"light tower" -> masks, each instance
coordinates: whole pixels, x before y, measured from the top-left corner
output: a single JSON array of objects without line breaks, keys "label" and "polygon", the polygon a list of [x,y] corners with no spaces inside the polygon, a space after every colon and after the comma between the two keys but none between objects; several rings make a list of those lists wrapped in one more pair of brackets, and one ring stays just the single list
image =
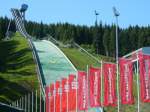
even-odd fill
[{"label": "light tower", "polygon": [[97,44],[99,44],[97,40],[98,38],[98,29],[97,25],[98,27],[97,21],[99,13],[95,10],[94,13],[96,18],[95,23],[96,33],[95,37],[96,36],[95,38],[96,42],[96,52],[98,56],[99,52],[99,48],[98,50],[99,45]]},{"label": "light tower", "polygon": [[22,4],[21,9],[20,7],[20,12],[22,16],[23,20],[24,22],[25,20],[25,13],[28,8],[28,5],[26,4]]},{"label": "light tower", "polygon": [[119,75],[118,71],[119,73],[118,59],[118,16],[121,14],[115,9],[117,8],[113,7],[113,11],[114,15],[116,18],[116,61],[117,75],[117,88],[118,102],[118,112],[120,111],[120,104],[119,100],[120,96],[119,91],[119,83],[118,85],[119,81]]},{"label": "light tower", "polygon": [[97,25],[97,19],[99,14],[96,10],[94,11],[95,13],[96,18],[95,25]]}]

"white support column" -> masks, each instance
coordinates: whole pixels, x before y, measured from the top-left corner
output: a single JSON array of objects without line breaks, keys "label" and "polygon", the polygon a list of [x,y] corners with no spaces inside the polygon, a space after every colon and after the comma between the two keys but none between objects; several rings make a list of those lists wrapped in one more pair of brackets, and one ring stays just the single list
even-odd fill
[{"label": "white support column", "polygon": [[34,95],[32,90],[32,112],[34,112]]},{"label": "white support column", "polygon": [[30,92],[28,95],[28,112],[30,112]]},{"label": "white support column", "polygon": [[46,107],[45,101],[47,100],[45,100],[46,98],[46,96],[44,96],[45,98],[43,101],[44,105],[44,107],[43,112],[46,112],[45,106]]},{"label": "white support column", "polygon": [[41,91],[41,85],[39,89],[40,89],[40,95],[39,93],[40,97],[40,112],[41,112],[41,94],[42,96]]},{"label": "white support column", "polygon": [[19,107],[19,104],[17,99],[17,107]]},{"label": "white support column", "polygon": [[37,89],[35,95],[36,93],[36,112],[37,112],[37,98],[38,100],[37,95]]},{"label": "white support column", "polygon": [[19,100],[19,108],[23,107],[22,106],[21,102],[22,104],[21,99],[21,97]]},{"label": "white support column", "polygon": [[24,101],[25,105],[25,112],[27,112],[26,100],[26,94],[25,96],[25,103]]},{"label": "white support column", "polygon": [[24,97],[22,97],[22,109],[24,109]]}]

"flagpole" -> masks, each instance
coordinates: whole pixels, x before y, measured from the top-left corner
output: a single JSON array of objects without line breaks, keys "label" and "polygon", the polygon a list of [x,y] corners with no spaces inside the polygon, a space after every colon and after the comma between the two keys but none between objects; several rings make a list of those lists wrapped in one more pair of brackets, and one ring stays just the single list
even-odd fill
[{"label": "flagpole", "polygon": [[118,57],[118,16],[120,15],[118,11],[117,11],[115,7],[113,7],[114,16],[116,17],[116,67],[117,71],[116,69],[117,73],[117,88],[118,102],[118,112],[120,112],[120,105],[119,98],[120,100],[119,87],[119,71],[118,60],[119,62]]},{"label": "flagpole", "polygon": [[26,112],[27,108],[26,103],[26,94],[25,96],[25,112]]},{"label": "flagpole", "polygon": [[37,89],[35,95],[36,93],[36,112],[37,112]]},{"label": "flagpole", "polygon": [[30,92],[28,95],[28,112],[30,112]]},{"label": "flagpole", "polygon": [[50,84],[48,87],[49,91],[48,89],[48,112],[50,112],[50,105],[49,107],[50,103],[50,95],[49,97],[50,93]]},{"label": "flagpole", "polygon": [[88,98],[88,103],[87,112],[88,112],[89,106],[90,105],[89,102],[90,104],[89,97],[89,91],[90,93],[89,84],[89,66],[87,64],[87,92],[88,90],[87,94]]},{"label": "flagpole", "polygon": [[55,108],[56,104],[55,101],[56,103],[55,99],[56,101],[56,89],[55,84],[57,83],[54,83],[54,95],[53,93],[54,97],[54,112],[55,112]]},{"label": "flagpole", "polygon": [[34,108],[33,110],[34,106],[33,105],[34,103],[33,99],[34,101],[34,95],[32,90],[32,112],[33,112]]},{"label": "flagpole", "polygon": [[76,73],[76,112],[78,112],[78,73]]},{"label": "flagpole", "polygon": [[24,97],[22,97],[22,109],[24,109]]},{"label": "flagpole", "polygon": [[101,59],[101,108],[102,112],[103,112],[103,107],[102,105],[103,101],[103,81],[102,83],[103,79],[103,61]]},{"label": "flagpole", "polygon": [[60,92],[59,90],[60,94],[59,92],[60,96],[60,112],[62,112],[62,81],[60,81]]},{"label": "flagpole", "polygon": [[41,112],[41,84],[40,86],[40,112]]},{"label": "flagpole", "polygon": [[136,67],[137,65],[136,69],[137,68],[136,72],[137,78],[137,87],[138,99],[138,112],[140,112],[140,100],[139,87],[140,86],[139,83],[139,73],[138,75],[139,71],[139,63],[138,62],[139,58],[137,53],[137,62]]},{"label": "flagpole", "polygon": [[69,86],[68,77],[67,79],[67,112],[69,112],[68,105],[68,96],[69,90]]},{"label": "flagpole", "polygon": [[46,109],[46,103],[45,105],[46,101],[46,95],[44,93],[44,100],[43,98],[44,107],[43,112],[47,112],[46,111],[45,107]]}]

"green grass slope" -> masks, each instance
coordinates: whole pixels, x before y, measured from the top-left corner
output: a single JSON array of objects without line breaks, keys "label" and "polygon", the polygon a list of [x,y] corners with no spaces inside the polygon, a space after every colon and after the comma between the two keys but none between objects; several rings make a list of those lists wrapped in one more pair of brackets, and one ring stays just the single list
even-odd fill
[{"label": "green grass slope", "polygon": [[[92,65],[96,67],[100,67],[100,63],[99,63],[95,60],[83,52],[80,51],[80,50],[73,48],[60,48],[64,53],[70,60],[78,70],[86,70],[88,64],[89,66]],[[98,56],[94,54],[97,59],[101,60],[101,59],[105,61],[109,61],[113,60],[113,58],[109,58],[105,56],[99,55]]]},{"label": "green grass slope", "polygon": [[[85,70],[86,72],[86,68],[87,64],[90,65],[92,65],[96,67],[100,67],[100,64],[95,61],[95,60],[88,56],[84,53],[83,53],[76,49],[72,48],[61,48],[61,49],[70,60],[75,66],[78,70]],[[135,102],[133,105],[120,105],[120,112],[137,112],[137,91],[136,87],[137,89],[136,80],[136,75],[134,75],[134,85],[133,89],[135,100],[134,98]],[[149,106],[150,104],[148,103],[140,103],[140,112],[150,112],[150,108]],[[117,112],[117,108],[115,107],[106,107],[104,108],[105,112]],[[113,60],[113,59],[108,57],[102,56],[95,56],[98,57],[100,59],[102,59],[109,62],[109,61],[112,62]]]},{"label": "green grass slope", "polygon": [[35,69],[35,64],[32,55],[32,53],[29,47],[27,40],[24,38],[18,33],[16,33],[12,38],[11,40],[5,41],[0,41],[0,100],[1,102],[10,103],[10,102],[15,100],[29,92],[30,92],[38,86],[38,81]]}]

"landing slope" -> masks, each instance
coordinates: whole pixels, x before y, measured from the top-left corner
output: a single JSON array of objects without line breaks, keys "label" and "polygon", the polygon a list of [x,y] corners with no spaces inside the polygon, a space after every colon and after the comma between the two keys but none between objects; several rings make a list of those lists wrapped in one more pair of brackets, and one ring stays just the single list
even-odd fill
[{"label": "landing slope", "polygon": [[51,42],[46,40],[36,40],[38,41],[33,41],[33,43],[36,49],[39,59],[41,67],[42,72],[42,76],[44,80],[43,82],[45,82],[47,86],[48,85],[51,83],[55,82],[57,80],[61,80],[61,78],[66,77],[71,73],[77,74],[76,73],[76,69],[73,65],[63,53],[60,49]]}]

